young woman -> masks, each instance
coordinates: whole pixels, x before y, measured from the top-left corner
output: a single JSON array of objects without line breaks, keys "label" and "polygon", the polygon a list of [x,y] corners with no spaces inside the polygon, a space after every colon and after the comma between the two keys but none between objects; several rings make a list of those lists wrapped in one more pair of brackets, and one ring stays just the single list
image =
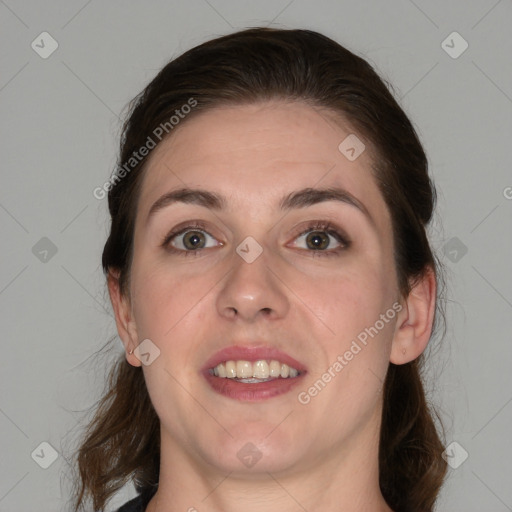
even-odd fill
[{"label": "young woman", "polygon": [[255,28],[218,38],[191,49],[168,64],[134,101],[123,131],[118,171],[97,193],[107,193],[112,223],[102,260],[119,333],[126,351],[111,372],[108,389],[77,453],[78,476],[75,511],[91,500],[94,510],[103,510],[109,498],[131,478],[140,495],[119,509],[123,512],[228,511],[432,511],[446,472],[442,443],[426,401],[420,373],[424,351],[443,313],[439,304],[442,276],[426,235],[436,198],[424,151],[409,120],[369,63],[328,38],[312,31]]}]

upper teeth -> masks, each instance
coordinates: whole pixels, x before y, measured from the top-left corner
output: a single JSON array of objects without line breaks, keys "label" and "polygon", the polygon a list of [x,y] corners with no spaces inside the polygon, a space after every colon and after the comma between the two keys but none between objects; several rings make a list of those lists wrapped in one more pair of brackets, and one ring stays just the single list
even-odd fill
[{"label": "upper teeth", "polygon": [[260,360],[253,362],[242,360],[235,361],[231,360],[220,364],[213,368],[213,375],[224,378],[253,378],[266,379],[270,377],[276,378],[278,377],[285,378],[298,376],[298,370],[276,360]]}]

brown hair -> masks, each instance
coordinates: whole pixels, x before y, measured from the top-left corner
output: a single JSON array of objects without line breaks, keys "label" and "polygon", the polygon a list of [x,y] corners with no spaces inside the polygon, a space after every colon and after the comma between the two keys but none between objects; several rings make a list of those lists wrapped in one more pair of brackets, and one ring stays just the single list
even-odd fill
[{"label": "brown hair", "polygon": [[[437,331],[439,318],[444,319],[444,311],[440,306],[442,275],[440,263],[431,250],[426,231],[435,207],[436,190],[429,176],[426,156],[413,126],[382,80],[369,63],[327,37],[313,31],[254,28],[227,35],[201,44],[168,63],[130,105],[129,115],[123,127],[118,165],[120,169],[162,124],[166,122],[170,135],[169,119],[193,98],[195,106],[180,125],[200,112],[226,104],[233,105],[275,99],[303,101],[344,118],[364,140],[373,156],[373,174],[391,214],[399,290],[406,298],[415,282],[430,270],[435,274],[438,285],[433,333]],[[76,456],[80,483],[75,490],[75,511],[79,510],[87,497],[92,497],[94,510],[101,510],[116,491],[132,478],[139,493],[159,483],[160,424],[147,392],[142,369],[128,364],[123,353],[111,370],[105,394],[96,406],[94,419],[89,425]],[[428,405],[422,381],[423,355],[408,364],[395,365],[390,362],[385,382],[379,454],[380,489],[389,506],[396,512],[428,512],[432,510],[445,476],[446,464],[441,455],[443,447],[434,419],[437,413]],[[108,196],[111,230],[102,255],[103,272],[118,272],[121,292],[128,294],[135,219],[147,156],[112,181]]]}]

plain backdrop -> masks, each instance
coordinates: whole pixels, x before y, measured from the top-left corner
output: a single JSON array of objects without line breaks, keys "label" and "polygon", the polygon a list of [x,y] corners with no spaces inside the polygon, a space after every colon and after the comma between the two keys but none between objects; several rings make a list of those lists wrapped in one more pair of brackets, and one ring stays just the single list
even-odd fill
[{"label": "plain backdrop", "polygon": [[[92,191],[107,180],[115,165],[123,109],[169,59],[210,38],[252,26],[313,29],[324,33],[367,59],[394,87],[396,96],[412,120],[425,147],[439,194],[438,212],[430,233],[432,243],[447,268],[447,333],[429,367],[431,398],[438,406],[447,430],[451,468],[437,510],[444,512],[503,512],[512,510],[512,388],[511,384],[512,342],[512,152],[512,3],[508,0],[450,1],[370,0],[358,2],[327,0],[267,0],[261,1],[209,0],[169,1],[0,0],[0,80],[1,158],[0,215],[2,244],[0,282],[1,339],[0,404],[1,453],[0,512],[69,511],[69,451],[86,419],[86,412],[103,390],[104,368],[90,357],[116,332],[99,260],[109,223],[106,200],[95,199]],[[111,501],[112,510],[136,494],[129,484]]]}]

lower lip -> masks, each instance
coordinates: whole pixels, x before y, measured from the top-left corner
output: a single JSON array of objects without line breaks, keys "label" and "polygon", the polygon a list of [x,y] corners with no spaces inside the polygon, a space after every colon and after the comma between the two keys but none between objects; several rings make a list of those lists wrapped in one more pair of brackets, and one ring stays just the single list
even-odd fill
[{"label": "lower lip", "polygon": [[222,378],[211,375],[208,370],[203,374],[213,390],[222,395],[235,400],[246,401],[260,401],[284,394],[290,391],[300,382],[306,373],[303,373],[296,377],[292,378],[279,378],[269,381],[251,384],[238,382],[228,378]]}]

